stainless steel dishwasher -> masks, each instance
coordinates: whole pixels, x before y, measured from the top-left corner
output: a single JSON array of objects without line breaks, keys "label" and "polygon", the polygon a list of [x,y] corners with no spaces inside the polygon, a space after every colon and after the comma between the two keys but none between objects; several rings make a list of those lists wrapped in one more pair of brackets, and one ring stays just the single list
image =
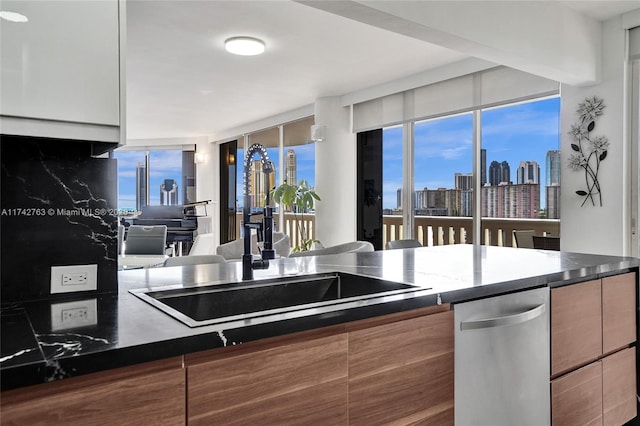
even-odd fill
[{"label": "stainless steel dishwasher", "polygon": [[455,320],[455,426],[542,426],[550,424],[550,384],[549,288],[541,288],[457,304],[454,306]]}]

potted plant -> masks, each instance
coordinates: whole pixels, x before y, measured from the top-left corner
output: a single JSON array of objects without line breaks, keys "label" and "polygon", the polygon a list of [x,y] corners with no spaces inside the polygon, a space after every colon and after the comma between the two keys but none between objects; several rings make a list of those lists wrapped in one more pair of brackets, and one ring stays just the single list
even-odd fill
[{"label": "potted plant", "polygon": [[307,228],[304,222],[304,213],[313,209],[316,201],[322,200],[306,180],[300,180],[297,185],[288,184],[286,180],[271,192],[271,198],[277,203],[285,207],[287,211],[292,211],[296,220],[297,228],[300,238],[300,244],[292,248],[292,252],[308,251],[314,243],[321,243],[317,240],[311,239]]}]

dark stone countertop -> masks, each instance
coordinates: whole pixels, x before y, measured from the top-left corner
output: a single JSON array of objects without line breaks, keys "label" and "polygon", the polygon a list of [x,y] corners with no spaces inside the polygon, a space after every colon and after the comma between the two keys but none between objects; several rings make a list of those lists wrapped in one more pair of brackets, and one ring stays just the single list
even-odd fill
[{"label": "dark stone countertop", "polygon": [[[1,389],[5,390],[211,349],[432,305],[439,303],[454,303],[537,287],[564,285],[637,269],[640,263],[636,258],[469,245],[455,245],[329,256],[288,258],[271,261],[269,269],[255,271],[255,280],[324,272],[345,272],[422,286],[419,297],[404,296],[384,303],[366,304],[356,308],[261,324],[241,323],[212,325],[191,328],[131,294],[129,290],[170,286],[189,287],[240,281],[241,265],[237,263],[132,270],[119,272],[119,293],[77,296],[53,300],[31,301],[2,306],[0,319],[1,333],[0,373]],[[96,312],[80,319],[84,326],[66,329],[59,319],[62,311],[83,316],[75,307],[95,304]]]}]

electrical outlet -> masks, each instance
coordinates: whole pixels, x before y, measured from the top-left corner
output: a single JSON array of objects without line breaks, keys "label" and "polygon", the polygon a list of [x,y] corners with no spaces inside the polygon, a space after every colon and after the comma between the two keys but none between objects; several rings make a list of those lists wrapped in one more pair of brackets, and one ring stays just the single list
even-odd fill
[{"label": "electrical outlet", "polygon": [[51,267],[51,294],[58,293],[64,293],[82,291],[97,290],[97,265],[83,265],[55,266]]},{"label": "electrical outlet", "polygon": [[97,324],[97,299],[94,298],[77,301],[53,304],[51,306],[51,318],[52,330],[60,330],[88,326]]},{"label": "electrical outlet", "polygon": [[78,272],[74,273],[62,273],[62,286],[71,285],[83,285],[87,283],[88,279],[88,274],[85,272]]}]

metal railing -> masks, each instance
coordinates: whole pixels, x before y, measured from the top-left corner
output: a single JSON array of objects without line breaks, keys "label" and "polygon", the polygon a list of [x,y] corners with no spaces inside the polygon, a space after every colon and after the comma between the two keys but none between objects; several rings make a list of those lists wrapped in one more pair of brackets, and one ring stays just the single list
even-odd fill
[{"label": "metal railing", "polygon": [[[414,216],[414,238],[418,240],[425,246],[430,246],[466,243],[473,243],[472,218],[468,217],[436,216]],[[556,219],[524,219],[482,218],[482,244],[498,246],[516,247],[514,231],[527,230],[533,230],[536,235],[549,236],[559,236],[560,220]],[[383,218],[383,246],[389,241],[403,239],[402,216],[386,215]],[[291,246],[296,248],[300,243],[300,237],[297,227],[301,215],[296,216],[292,213],[286,212],[284,218],[284,229],[276,231],[287,233],[291,240]],[[311,239],[315,239],[315,214],[304,214],[303,221],[308,230]],[[242,220],[242,213],[237,213],[236,224],[236,235],[240,235],[240,224]]]}]

